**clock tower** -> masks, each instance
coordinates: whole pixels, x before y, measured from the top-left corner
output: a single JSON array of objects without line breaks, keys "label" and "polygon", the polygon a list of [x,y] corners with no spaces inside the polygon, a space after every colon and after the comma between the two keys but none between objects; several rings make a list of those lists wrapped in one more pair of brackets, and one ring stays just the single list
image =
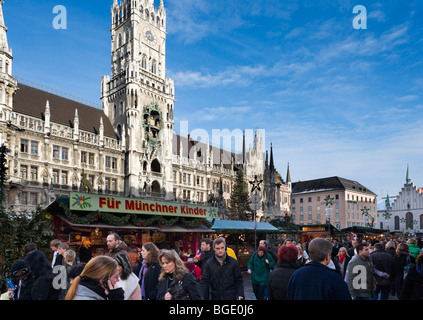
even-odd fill
[{"label": "clock tower", "polygon": [[111,10],[111,74],[102,78],[101,93],[102,106],[105,113],[109,118],[126,152],[124,165],[125,169],[125,196],[145,196],[160,197],[169,200],[173,199],[172,158],[172,142],[174,122],[173,118],[175,97],[174,92],[174,81],[166,76],[166,11],[162,0],[159,7],[155,7],[154,0],[123,0],[119,2],[114,0]]}]

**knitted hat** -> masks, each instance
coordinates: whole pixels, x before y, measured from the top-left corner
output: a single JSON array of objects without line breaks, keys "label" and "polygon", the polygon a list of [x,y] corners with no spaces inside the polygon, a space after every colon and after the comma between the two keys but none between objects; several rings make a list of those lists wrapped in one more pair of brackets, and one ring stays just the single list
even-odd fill
[{"label": "knitted hat", "polygon": [[25,276],[29,273],[29,269],[25,261],[26,260],[20,259],[14,262],[11,268],[11,271],[9,277],[14,277],[16,278],[20,277]]}]

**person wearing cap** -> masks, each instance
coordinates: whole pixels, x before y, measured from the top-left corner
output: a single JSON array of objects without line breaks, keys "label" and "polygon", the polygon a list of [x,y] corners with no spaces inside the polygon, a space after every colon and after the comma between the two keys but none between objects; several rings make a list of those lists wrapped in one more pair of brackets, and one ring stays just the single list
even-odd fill
[{"label": "person wearing cap", "polygon": [[14,262],[11,268],[11,271],[9,276],[12,280],[15,285],[15,289],[11,295],[11,300],[32,300],[31,293],[33,281],[33,278],[30,272],[29,268],[26,263],[24,259],[19,259]]}]

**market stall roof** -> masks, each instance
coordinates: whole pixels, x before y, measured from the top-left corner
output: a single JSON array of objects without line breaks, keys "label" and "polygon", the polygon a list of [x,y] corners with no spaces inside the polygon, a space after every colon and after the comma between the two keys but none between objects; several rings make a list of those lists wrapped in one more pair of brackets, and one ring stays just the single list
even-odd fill
[{"label": "market stall roof", "polygon": [[360,233],[373,234],[379,234],[388,232],[388,230],[382,229],[377,229],[369,227],[359,226],[352,226],[354,227],[349,227],[341,229],[341,232],[345,233],[346,232]]},{"label": "market stall roof", "polygon": [[57,215],[58,219],[59,218],[68,224],[73,227],[96,228],[120,229],[145,230],[159,230],[159,227],[153,226],[145,227],[135,226],[131,224],[115,225],[104,223],[98,223],[86,224],[76,223],[72,222],[63,215]]},{"label": "market stall roof", "polygon": [[194,232],[213,233],[216,231],[214,230],[209,228],[204,225],[194,226],[196,227],[187,226],[179,224],[175,224],[177,225],[173,225],[160,227],[157,229],[162,232]]},{"label": "market stall roof", "polygon": [[[224,220],[214,220],[213,226],[210,228],[216,231],[227,232],[229,233],[234,232],[254,232],[255,228],[254,227],[254,222],[250,221],[225,220]],[[279,229],[275,227],[269,223],[265,222],[257,222],[257,226],[256,231],[259,232],[276,233],[280,233]]]}]

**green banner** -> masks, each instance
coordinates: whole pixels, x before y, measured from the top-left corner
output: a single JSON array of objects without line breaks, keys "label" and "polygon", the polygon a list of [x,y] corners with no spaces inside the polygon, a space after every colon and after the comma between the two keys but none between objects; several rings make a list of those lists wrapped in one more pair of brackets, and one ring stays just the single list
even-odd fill
[{"label": "green banner", "polygon": [[217,208],[212,207],[166,201],[159,201],[150,199],[134,198],[127,198],[110,195],[103,195],[87,193],[74,192],[70,192],[70,197],[69,206],[71,211],[95,211],[113,213],[123,213],[140,214],[157,215],[194,218],[215,219],[218,217],[218,213]]}]

